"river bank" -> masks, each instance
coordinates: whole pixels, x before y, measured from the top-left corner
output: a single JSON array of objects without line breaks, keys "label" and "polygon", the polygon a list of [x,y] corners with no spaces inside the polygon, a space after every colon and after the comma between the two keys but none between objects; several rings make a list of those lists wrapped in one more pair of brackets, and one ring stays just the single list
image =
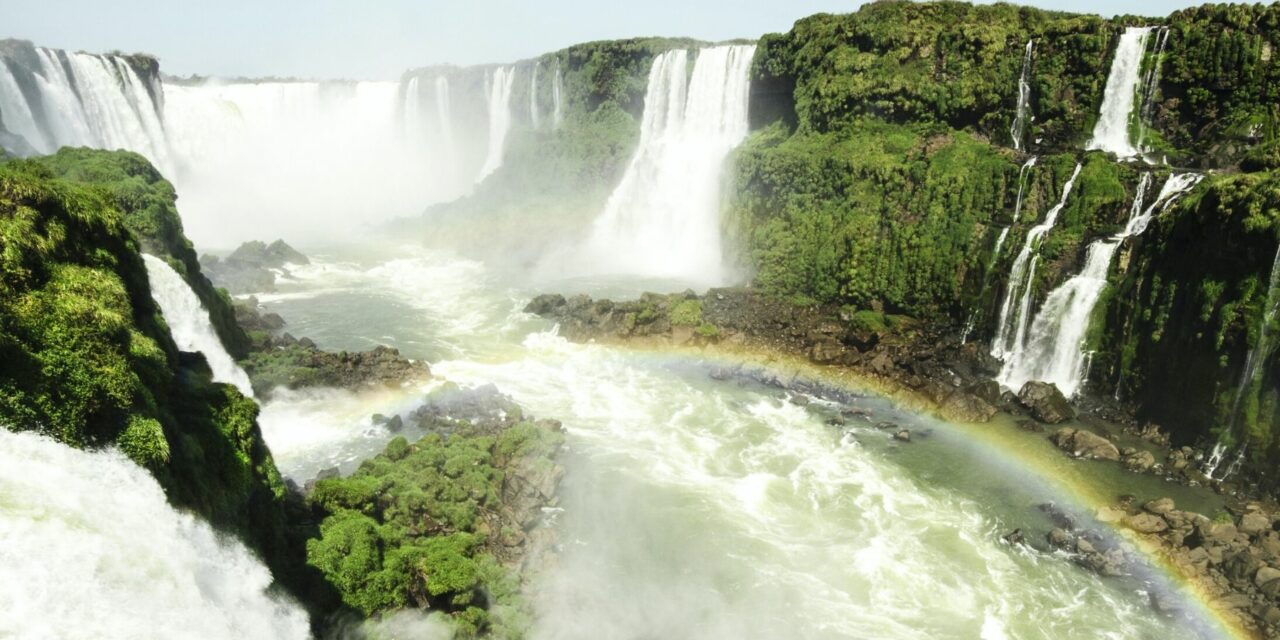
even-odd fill
[{"label": "river bank", "polygon": [[[525,310],[558,322],[560,332],[571,340],[697,350],[739,362],[711,375],[751,377],[770,385],[839,398],[842,385],[870,388],[947,421],[985,425],[991,429],[1015,429],[1044,436],[1068,456],[1122,466],[1133,475],[1132,490],[1120,489],[1095,511],[1095,518],[1119,529],[1128,545],[1108,544],[1100,533],[1067,517],[1054,517],[1058,525],[1035,541],[1024,531],[1009,532],[1009,541],[1064,551],[1077,563],[1104,576],[1122,575],[1134,563],[1129,554],[1148,553],[1193,585],[1214,608],[1241,629],[1258,637],[1275,637],[1280,616],[1280,538],[1274,501],[1233,483],[1214,480],[1204,473],[1210,452],[1172,446],[1157,425],[1141,424],[1119,403],[1089,399],[1068,402],[1053,386],[1030,383],[1016,395],[991,380],[1000,367],[978,344],[962,344],[952,331],[872,310],[860,312],[820,307],[799,307],[758,296],[746,289],[711,289],[704,297],[689,292],[669,296],[646,294],[634,301],[622,302],[550,294],[536,297]],[[1221,509],[1207,515],[1184,509],[1149,484],[1136,482],[1139,475],[1213,492],[1223,498]],[[886,424],[900,440],[909,441],[910,433]],[[1153,597],[1152,606],[1159,611],[1168,605]]]}]

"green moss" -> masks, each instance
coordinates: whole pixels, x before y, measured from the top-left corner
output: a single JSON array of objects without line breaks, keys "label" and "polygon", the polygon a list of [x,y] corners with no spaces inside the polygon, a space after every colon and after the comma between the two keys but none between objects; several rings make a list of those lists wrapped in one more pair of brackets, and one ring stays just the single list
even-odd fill
[{"label": "green moss", "polygon": [[701,301],[696,299],[680,300],[673,304],[670,313],[670,319],[672,324],[676,326],[688,326],[695,327],[702,324],[703,318]]}]

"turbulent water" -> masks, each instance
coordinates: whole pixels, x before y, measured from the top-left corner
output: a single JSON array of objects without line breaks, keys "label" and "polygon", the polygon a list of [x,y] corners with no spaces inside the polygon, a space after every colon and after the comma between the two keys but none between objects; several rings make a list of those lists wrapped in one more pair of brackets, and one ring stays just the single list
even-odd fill
[{"label": "turbulent water", "polygon": [[1025,382],[1032,380],[1052,382],[1068,397],[1075,396],[1087,378],[1089,354],[1086,341],[1094,310],[1107,284],[1107,277],[1116,252],[1126,239],[1142,233],[1156,213],[1163,211],[1199,182],[1202,176],[1192,173],[1170,175],[1149,207],[1145,201],[1147,191],[1152,181],[1152,175],[1146,172],[1140,179],[1125,228],[1117,234],[1095,241],[1088,247],[1085,263],[1080,271],[1049,294],[1031,326],[1026,342],[1015,345],[1015,350],[1007,355],[998,379],[1001,384],[1012,389],[1020,389]]},{"label": "turbulent water", "polygon": [[203,353],[212,371],[214,381],[232,384],[248,397],[253,397],[253,391],[248,377],[226,350],[218,337],[210,320],[208,311],[184,279],[163,260],[154,256],[143,254],[151,286],[152,297],[161,310],[175,342],[180,350]]},{"label": "turbulent water", "polygon": [[[748,73],[755,45],[733,45],[704,48],[695,51],[675,50],[656,56],[649,74],[639,146],[622,179],[610,197],[602,215],[595,221],[581,268],[598,273],[624,273],[683,279],[709,285],[722,284],[726,276],[721,247],[720,202],[720,176],[726,156],[747,134]],[[691,55],[696,55],[691,74],[688,69]]]},{"label": "turbulent water", "polygon": [[[1102,580],[1069,562],[1001,543],[1000,534],[1014,527],[1049,527],[1032,505],[1048,501],[1071,502],[1054,488],[981,447],[957,428],[907,413],[872,395],[851,400],[869,419],[841,429],[827,424],[820,398],[803,407],[784,392],[745,380],[713,380],[710,364],[682,356],[567,343],[545,322],[518,311],[534,290],[561,290],[564,283],[524,281],[452,255],[407,250],[366,262],[318,259],[260,299],[289,320],[291,329],[334,349],[365,348],[374,341],[392,344],[411,357],[428,358],[437,376],[466,385],[495,383],[536,415],[564,420],[570,443],[559,518],[563,542],[560,562],[533,585],[534,638],[1054,638],[1161,638],[1214,633],[1193,620],[1165,620],[1151,611],[1138,584]],[[392,437],[369,416],[410,412],[424,392],[418,388],[357,394],[324,390],[289,393],[267,405],[260,422],[282,472],[302,482],[329,465],[350,470]],[[871,424],[888,419],[913,429],[914,442],[902,446]],[[591,290],[624,296],[646,285],[639,281],[600,280]]]},{"label": "turbulent water", "polygon": [[300,608],[267,595],[272,576],[244,546],[219,534],[199,518],[173,510],[153,476],[117,452],[84,452],[31,433],[12,433],[0,427],[0,562],[5,578],[0,581],[0,637],[20,639],[58,638],[65,640],[97,638],[173,639],[308,638],[307,614]]},{"label": "turbulent water", "polygon": [[1104,93],[1100,115],[1087,148],[1091,150],[1101,150],[1112,153],[1121,158],[1130,158],[1138,155],[1139,151],[1130,140],[1130,121],[1134,108],[1134,103],[1141,78],[1141,69],[1148,38],[1153,28],[1148,27],[1128,27],[1121,36],[1115,52]]},{"label": "turbulent water", "polygon": [[[1022,248],[1012,264],[997,325],[997,333],[992,345],[991,354],[1001,360],[1021,350],[1025,341],[1032,294],[1032,289],[1038,258],[1037,252],[1043,239],[1055,226],[1059,214],[1064,207],[1082,168],[1082,164],[1077,164],[1071,176],[1064,186],[1061,198],[1047,213],[1043,221],[1029,230]],[[1033,165],[1030,160],[1026,168]]]}]

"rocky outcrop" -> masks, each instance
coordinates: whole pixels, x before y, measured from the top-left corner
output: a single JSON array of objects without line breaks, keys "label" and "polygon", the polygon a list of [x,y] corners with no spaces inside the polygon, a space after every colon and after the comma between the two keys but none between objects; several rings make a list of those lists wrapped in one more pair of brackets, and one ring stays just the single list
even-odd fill
[{"label": "rocky outcrop", "polygon": [[1030,381],[1024,384],[1018,395],[1019,402],[1030,411],[1033,417],[1042,422],[1049,424],[1057,424],[1074,418],[1076,414],[1070,403],[1053,383]]},{"label": "rocky outcrop", "polygon": [[281,240],[269,244],[259,241],[245,242],[229,255],[223,258],[210,254],[201,255],[200,262],[203,270],[216,285],[236,294],[270,292],[274,291],[277,275],[287,272],[288,265],[305,265],[310,263],[307,257]]},{"label": "rocky outcrop", "polygon": [[1115,461],[1119,461],[1121,456],[1116,446],[1107,439],[1089,431],[1063,428],[1055,432],[1051,437],[1052,441],[1059,447],[1067,451],[1073,456],[1082,458]]}]

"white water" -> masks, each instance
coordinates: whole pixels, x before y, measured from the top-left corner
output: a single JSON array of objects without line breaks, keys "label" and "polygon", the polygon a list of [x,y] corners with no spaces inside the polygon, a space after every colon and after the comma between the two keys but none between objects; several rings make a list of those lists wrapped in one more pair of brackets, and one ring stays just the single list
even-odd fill
[{"label": "white water", "polygon": [[[162,169],[172,168],[165,131],[160,118],[160,107],[153,99],[145,83],[121,56],[68,53],[46,48],[34,48],[40,67],[28,71],[39,95],[39,103],[27,100],[11,67],[0,59],[0,115],[7,130],[20,135],[39,153],[51,153],[63,146],[84,146],[109,149],[124,148],[143,153]],[[33,109],[32,104],[40,104],[39,110]]]},{"label": "white water", "polygon": [[248,237],[287,237],[292,242],[318,241],[360,232],[361,227],[398,216],[417,215],[426,204],[454,195],[459,189],[433,167],[445,166],[447,158],[433,156],[421,140],[407,135],[400,116],[406,107],[419,108],[421,85],[402,98],[398,82],[276,82],[230,83],[211,81],[195,86],[166,84],[165,119],[180,167],[176,180],[186,232],[199,246],[233,246]]},{"label": "white water", "polygon": [[0,582],[0,637],[19,639],[57,638],[67,640],[98,638],[171,639],[308,638],[309,626],[304,610],[266,594],[272,579],[268,571],[241,543],[218,533],[199,518],[173,510],[154,478],[117,451],[83,452],[31,433],[12,433],[0,427],[0,563],[5,577]]},{"label": "white water", "polygon": [[688,72],[689,50],[672,50],[656,57],[649,73],[639,146],[622,180],[609,199],[604,211],[593,224],[582,267],[597,273],[617,273],[682,279],[707,284],[721,284],[726,276],[721,247],[720,204],[722,170],[726,156],[747,135],[747,111],[750,63],[755,50],[754,44],[710,47],[698,50],[691,77]]},{"label": "white water", "polygon": [[510,101],[515,73],[515,66],[495,68],[487,79],[487,96],[489,124],[488,144],[485,160],[475,180],[477,184],[481,182],[504,164],[505,142],[511,123]]},{"label": "white water", "polygon": [[1018,190],[1015,205],[1015,211],[1013,217],[1013,223],[1015,224],[1020,221],[1023,199],[1027,182],[1030,176],[1030,170],[1036,165],[1038,158],[1032,155],[1020,168],[1018,180]]},{"label": "white water", "polygon": [[540,63],[535,63],[531,71],[530,98],[530,119],[532,127],[536,129],[540,127],[541,120],[538,106],[537,95],[537,82]]},{"label": "white water", "polygon": [[1258,340],[1248,353],[1234,397],[1228,427],[1229,432],[1235,430],[1243,398],[1253,385],[1258,371],[1258,366],[1270,354],[1271,325],[1280,309],[1280,286],[1280,248],[1278,248],[1270,272],[1267,291],[1264,300],[1264,311],[1260,320]]},{"label": "white water", "polygon": [[1121,158],[1130,158],[1138,155],[1139,151],[1130,141],[1129,126],[1141,77],[1141,67],[1151,27],[1128,27],[1121,36],[1113,59],[1098,120],[1086,149],[1100,150],[1112,153]]},{"label": "white water", "polygon": [[[1178,637],[1203,634],[1160,619],[1128,585],[1103,581],[1063,560],[1001,543],[998,536],[1052,494],[1023,495],[1031,487],[1055,488],[1012,470],[998,456],[962,458],[974,439],[939,423],[898,412],[879,399],[858,400],[858,406],[875,413],[872,423],[837,428],[773,390],[735,381],[713,381],[702,363],[684,357],[568,343],[542,322],[520,312],[528,293],[515,294],[482,264],[422,251],[412,256],[385,256],[360,268],[345,268],[340,290],[326,279],[289,282],[269,306],[330,348],[351,348],[361,342],[342,327],[368,327],[412,357],[434,352],[454,354],[432,364],[437,376],[465,385],[494,383],[535,415],[563,420],[568,436],[559,561],[533,585],[534,640],[593,638],[870,638],[938,640],[998,637],[1034,639]],[[316,392],[283,397],[264,409],[263,431],[283,471],[301,482],[328,465],[350,469],[393,436],[368,422],[370,413],[405,414],[421,399],[422,389],[376,395]],[[917,439],[904,446],[869,425],[882,418],[909,425]],[[536,290],[556,289],[556,283],[538,283]]]},{"label": "white water", "polygon": [[226,350],[215,332],[207,310],[182,277],[162,259],[151,255],[144,254],[153,299],[161,309],[176,344],[181,351],[203,353],[212,371],[214,381],[232,384],[248,397],[253,397],[253,391],[248,377]]},{"label": "white water", "polygon": [[562,77],[558,59],[555,67],[553,91],[553,125],[557,128],[562,124],[563,120],[562,93]]},{"label": "white water", "polygon": [[1030,119],[1028,111],[1030,103],[1031,89],[1029,78],[1029,74],[1034,41],[1028,39],[1025,50],[1018,86],[1018,95],[1015,118],[1010,131],[1013,145],[1015,150],[1021,150],[1026,126]]},{"label": "white water", "polygon": [[1154,113],[1155,99],[1162,73],[1162,57],[1167,44],[1170,32],[1169,27],[1161,27],[1156,30],[1157,39],[1150,66],[1141,83],[1141,98],[1138,122],[1138,134],[1135,147],[1144,153],[1149,151],[1146,144],[1147,135]]},{"label": "white water", "polygon": [[1145,197],[1152,180],[1151,173],[1145,173],[1140,179],[1125,228],[1117,234],[1094,242],[1088,247],[1085,262],[1081,271],[1050,293],[1031,326],[1027,342],[1015,344],[1015,350],[1008,354],[997,380],[1010,389],[1020,389],[1027,381],[1036,380],[1054,383],[1065,396],[1070,397],[1077,393],[1087,378],[1090,353],[1086,351],[1085,342],[1094,310],[1106,286],[1110,266],[1118,249],[1127,238],[1141,234],[1155,214],[1164,210],[1199,182],[1202,176],[1193,173],[1171,175],[1153,202],[1147,207]]},{"label": "white water", "polygon": [[1070,178],[1064,185],[1062,195],[1058,203],[1048,211],[1043,221],[1029,230],[1021,250],[1014,260],[1006,286],[1006,291],[997,324],[997,333],[992,345],[991,354],[1001,360],[1021,349],[1024,342],[1034,279],[1038,256],[1034,255],[1043,239],[1055,225],[1059,214],[1066,204],[1076,179],[1082,168],[1082,164],[1077,164]]}]

